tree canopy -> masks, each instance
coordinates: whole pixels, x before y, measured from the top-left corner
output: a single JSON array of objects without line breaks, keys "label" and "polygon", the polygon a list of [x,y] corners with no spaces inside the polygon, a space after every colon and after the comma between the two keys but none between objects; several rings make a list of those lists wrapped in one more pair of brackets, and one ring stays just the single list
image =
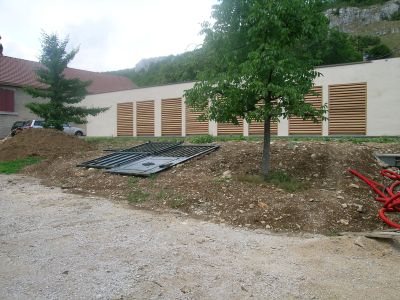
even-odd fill
[{"label": "tree canopy", "polygon": [[67,66],[73,59],[80,49],[76,48],[67,53],[66,49],[68,42],[68,38],[61,39],[55,34],[50,34],[42,33],[42,50],[40,58],[40,62],[44,67],[36,70],[38,81],[46,85],[46,88],[41,89],[30,87],[25,88],[26,92],[35,98],[44,98],[50,100],[46,103],[31,102],[25,105],[35,114],[45,120],[45,127],[53,127],[62,131],[64,123],[73,122],[79,124],[87,123],[86,118],[89,115],[94,116],[101,112],[107,110],[107,108],[90,108],[80,107],[75,105],[82,101],[87,94],[86,87],[90,85],[90,81],[82,81],[78,79],[66,79],[63,72]]},{"label": "tree canopy", "polygon": [[222,0],[214,9],[212,15],[215,20],[214,25],[204,24],[203,31],[205,38],[202,50],[207,58],[207,69],[199,73],[199,80],[192,89],[185,91],[186,103],[198,111],[203,111],[206,118],[220,122],[231,122],[237,124],[240,117],[249,121],[264,121],[264,148],[262,168],[262,174],[267,176],[269,171],[270,122],[281,117],[299,116],[305,119],[320,120],[325,112],[324,108],[316,108],[305,102],[304,96],[312,91],[313,81],[319,74],[313,68],[320,63],[322,53],[320,44],[325,43],[328,33],[328,21],[321,11],[322,1],[286,0],[272,0],[268,1],[258,0],[249,1],[243,0]]}]

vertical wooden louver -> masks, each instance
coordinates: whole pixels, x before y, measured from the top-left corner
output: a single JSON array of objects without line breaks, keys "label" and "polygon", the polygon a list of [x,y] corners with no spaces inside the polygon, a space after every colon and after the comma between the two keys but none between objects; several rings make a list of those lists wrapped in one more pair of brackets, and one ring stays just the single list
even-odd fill
[{"label": "vertical wooden louver", "polygon": [[208,121],[199,121],[198,118],[202,113],[203,112],[198,112],[192,111],[190,107],[186,106],[186,135],[207,135],[209,132],[209,126]]},{"label": "vertical wooden louver", "polygon": [[329,135],[366,135],[366,114],[367,92],[367,83],[356,83],[354,84],[333,85],[329,86]]},{"label": "vertical wooden louver", "polygon": [[[249,124],[249,135],[263,135],[264,133],[264,123],[262,122],[253,122]],[[271,130],[271,135],[277,135],[278,127],[278,125],[276,121],[272,121],[270,127],[271,125],[270,132]]]},{"label": "vertical wooden louver", "polygon": [[161,108],[162,114],[161,126],[162,130],[162,136],[182,136],[182,102],[181,97],[177,99],[166,99],[162,100]]},{"label": "vertical wooden louver", "polygon": [[[249,125],[249,135],[264,135],[264,122],[251,122]],[[271,121],[270,128],[271,135],[277,135],[278,127],[278,125],[276,121]],[[263,102],[261,102],[255,105],[258,107],[262,107],[264,105]]]},{"label": "vertical wooden louver", "polygon": [[218,127],[217,131],[218,135],[243,135],[243,121],[242,119],[238,119],[239,125],[235,125],[231,123],[218,123]]},{"label": "vertical wooden louver", "polygon": [[[291,117],[289,120],[289,135],[322,135],[322,120],[316,124],[311,120],[304,120],[298,117]],[[316,94],[310,94],[305,96],[305,102],[311,104],[315,108],[320,109],[322,105],[322,86],[316,86],[311,91]]]},{"label": "vertical wooden louver", "polygon": [[136,103],[136,118],[137,122],[136,124],[137,136],[154,136],[154,102],[155,101],[152,100],[148,101],[141,101]]},{"label": "vertical wooden louver", "polygon": [[133,105],[132,101],[127,103],[118,103],[117,106],[117,136],[133,136]]}]

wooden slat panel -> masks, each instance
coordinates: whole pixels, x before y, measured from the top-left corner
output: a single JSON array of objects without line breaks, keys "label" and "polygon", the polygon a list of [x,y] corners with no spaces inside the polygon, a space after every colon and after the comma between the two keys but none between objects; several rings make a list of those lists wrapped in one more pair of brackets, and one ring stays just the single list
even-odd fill
[{"label": "wooden slat panel", "polygon": [[367,83],[358,83],[357,84],[329,85],[329,135],[335,135],[346,134],[365,135],[366,133],[366,112],[367,90]]},{"label": "wooden slat panel", "polygon": [[207,135],[209,132],[209,125],[208,121],[199,121],[198,118],[202,113],[203,112],[195,112],[191,110],[191,108],[187,106],[186,109],[186,135]]},{"label": "wooden slat panel", "polygon": [[181,97],[177,99],[163,99],[161,107],[162,115],[161,126],[162,124],[162,136],[182,136],[182,102]]},{"label": "wooden slat panel", "polygon": [[128,102],[126,103],[118,103],[117,106],[117,136],[133,136],[133,104],[132,102]]},{"label": "wooden slat panel", "polygon": [[239,125],[235,125],[231,123],[218,123],[218,135],[243,135],[243,120],[241,119],[239,119]]},{"label": "wooden slat panel", "polygon": [[[264,133],[264,126],[263,122],[253,122],[249,124],[249,135],[263,135]],[[270,131],[271,129],[271,135],[277,135],[278,127],[278,126],[277,122],[271,122],[271,126]]]},{"label": "wooden slat panel", "polygon": [[[298,117],[290,117],[289,120],[289,135],[322,135],[322,119],[319,123],[315,123],[310,120],[304,120]],[[310,94],[305,96],[305,102],[313,105],[313,107],[320,109],[322,105],[322,86],[317,86],[313,88],[313,92],[317,93],[319,95],[314,95]]]},{"label": "wooden slat panel", "polygon": [[136,126],[137,132],[137,136],[154,136],[154,103],[153,99],[148,101],[141,101],[136,103],[137,117],[136,115],[137,122]]},{"label": "wooden slat panel", "polygon": [[[264,123],[262,122],[253,122],[249,124],[249,135],[264,135]],[[277,135],[278,127],[278,126],[277,122],[273,121],[272,121],[270,125],[270,129],[271,135]],[[257,107],[262,107],[260,106],[265,105],[261,102],[257,104]]]}]

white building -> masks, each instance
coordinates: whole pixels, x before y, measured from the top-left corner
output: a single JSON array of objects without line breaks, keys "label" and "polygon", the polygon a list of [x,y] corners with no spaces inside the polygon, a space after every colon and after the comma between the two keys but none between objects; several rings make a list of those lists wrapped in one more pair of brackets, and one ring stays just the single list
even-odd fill
[{"label": "white building", "polygon": [[[324,75],[315,80],[315,89],[321,96],[310,96],[305,99],[316,105],[327,104],[329,120],[316,124],[294,118],[281,120],[272,126],[272,133],[279,136],[300,135],[317,135],[328,136],[341,135],[400,136],[400,58],[393,58],[368,62],[321,67],[316,70]],[[87,136],[183,136],[201,134],[220,135],[241,134],[245,136],[262,134],[263,126],[259,123],[247,124],[246,120],[238,126],[230,124],[218,124],[214,122],[199,122],[196,118],[198,114],[189,111],[185,105],[184,91],[192,87],[194,82],[134,89],[93,95],[89,95],[82,103],[87,106],[104,107],[111,107],[108,111],[97,116],[88,118],[87,131]]]}]

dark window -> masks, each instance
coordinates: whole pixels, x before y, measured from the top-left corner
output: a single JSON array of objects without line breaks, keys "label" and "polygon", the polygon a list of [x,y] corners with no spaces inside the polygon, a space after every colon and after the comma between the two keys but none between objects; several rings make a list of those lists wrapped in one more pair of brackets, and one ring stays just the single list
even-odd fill
[{"label": "dark window", "polygon": [[0,111],[7,112],[14,112],[14,91],[5,89],[0,89]]}]

